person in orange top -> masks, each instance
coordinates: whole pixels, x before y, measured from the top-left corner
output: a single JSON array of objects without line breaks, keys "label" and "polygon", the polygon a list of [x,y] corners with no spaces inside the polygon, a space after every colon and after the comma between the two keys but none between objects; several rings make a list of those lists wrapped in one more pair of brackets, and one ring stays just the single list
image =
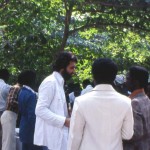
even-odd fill
[{"label": "person in orange top", "polygon": [[128,141],[124,141],[124,150],[150,150],[150,100],[146,94],[145,93],[144,89],[147,87],[149,74],[145,67],[137,66],[132,66],[129,70],[128,75],[127,73],[126,84],[127,85],[129,92],[130,90],[131,94],[129,97],[131,98],[132,107],[133,111],[134,123],[134,133],[132,139]]}]

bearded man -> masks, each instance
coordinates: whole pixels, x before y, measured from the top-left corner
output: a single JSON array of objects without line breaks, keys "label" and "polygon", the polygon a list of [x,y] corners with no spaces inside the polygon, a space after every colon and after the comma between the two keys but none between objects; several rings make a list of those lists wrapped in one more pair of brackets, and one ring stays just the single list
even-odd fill
[{"label": "bearded man", "polygon": [[71,78],[71,77],[75,72],[75,68],[77,61],[77,59],[72,53],[68,52],[62,52],[57,57],[53,67],[53,73],[44,79],[39,88],[39,96],[37,104],[35,114],[36,112],[36,121],[34,137],[34,144],[37,145],[43,146],[46,148],[44,149],[53,150],[66,150],[67,148],[68,132],[68,128],[70,124],[70,119],[68,113],[65,95],[64,88],[64,82],[69,79]]}]

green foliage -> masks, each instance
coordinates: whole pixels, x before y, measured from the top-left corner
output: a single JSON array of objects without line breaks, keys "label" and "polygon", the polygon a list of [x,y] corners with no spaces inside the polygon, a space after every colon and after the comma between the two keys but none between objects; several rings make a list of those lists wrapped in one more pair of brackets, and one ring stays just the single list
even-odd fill
[{"label": "green foliage", "polygon": [[64,12],[60,9],[62,5],[60,0],[56,1],[52,1],[44,0],[42,2],[38,0],[27,0],[23,2],[14,0],[12,1],[0,10],[2,14],[0,18],[1,26],[0,32],[1,34],[0,43],[1,49],[0,54],[1,52],[0,59],[1,59],[0,66],[3,67],[8,67],[10,71],[14,74],[14,70],[16,74],[17,73],[25,69],[34,69],[39,74],[39,78],[42,78],[51,71],[50,62],[52,62],[55,54],[58,50],[59,45],[61,38],[56,34],[62,27],[57,24],[57,20],[59,20],[58,14]]},{"label": "green foliage", "polygon": [[2,2],[0,4],[0,60],[0,67],[6,67],[11,71],[13,75],[17,75],[21,70],[28,69],[34,69],[38,75],[38,82],[40,83],[43,78],[51,72],[52,67],[52,63],[55,59],[55,55],[61,50],[66,50],[71,51],[77,55],[78,61],[76,75],[73,80],[81,81],[84,79],[88,78],[92,79],[91,72],[91,67],[93,60],[99,57],[109,57],[118,63],[120,74],[130,66],[134,64],[140,64],[150,69],[150,38],[149,34],[150,30],[150,24],[149,20],[150,16],[150,1],[148,0],[143,1],[139,0],[96,0],[41,0],[25,0],[27,1],[14,0],[10,1]]}]

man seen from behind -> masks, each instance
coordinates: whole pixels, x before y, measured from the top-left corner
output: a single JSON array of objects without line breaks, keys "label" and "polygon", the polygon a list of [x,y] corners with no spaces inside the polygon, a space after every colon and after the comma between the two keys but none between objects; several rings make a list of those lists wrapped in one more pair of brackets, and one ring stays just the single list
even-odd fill
[{"label": "man seen from behind", "polygon": [[133,111],[134,123],[134,134],[131,140],[127,141],[124,141],[124,150],[150,150],[150,100],[146,94],[144,89],[147,88],[149,74],[145,67],[139,66],[132,66],[129,70],[128,74],[127,75],[126,84],[128,88],[128,89],[131,93],[131,95],[129,96],[131,99],[132,107]]},{"label": "man seen from behind", "polygon": [[92,72],[95,84],[95,86],[92,91],[85,94],[75,99],[74,107],[73,110],[71,120],[69,135],[68,150],[123,150],[122,139],[130,139],[133,134],[133,117],[131,104],[131,100],[127,97],[119,93],[113,88],[111,84],[112,84],[116,76],[118,70],[116,64],[112,60],[105,58],[95,60],[92,66]]}]

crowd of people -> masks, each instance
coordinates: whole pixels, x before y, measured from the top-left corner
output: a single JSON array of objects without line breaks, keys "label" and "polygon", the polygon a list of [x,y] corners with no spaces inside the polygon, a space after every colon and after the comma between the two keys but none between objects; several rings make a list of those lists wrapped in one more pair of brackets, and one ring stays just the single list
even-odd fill
[{"label": "crowd of people", "polygon": [[150,84],[148,83],[149,75],[147,69],[141,66],[131,66],[127,72],[126,76],[122,75],[118,75],[118,68],[116,63],[110,59],[106,58],[99,58],[94,61],[92,67],[92,74],[93,80],[85,79],[82,84],[82,89],[80,83],[71,83],[70,85],[66,86],[67,81],[74,75],[77,62],[76,56],[70,52],[61,52],[57,57],[53,65],[53,72],[43,80],[39,87],[38,92],[33,89],[36,81],[36,73],[31,70],[27,70],[23,71],[19,74],[15,85],[8,85],[9,73],[7,69],[0,69],[0,115],[1,119],[0,130],[0,149],[5,150],[16,150],[16,144],[15,133],[16,123],[19,117],[19,138],[22,144],[22,150],[150,150]]}]

